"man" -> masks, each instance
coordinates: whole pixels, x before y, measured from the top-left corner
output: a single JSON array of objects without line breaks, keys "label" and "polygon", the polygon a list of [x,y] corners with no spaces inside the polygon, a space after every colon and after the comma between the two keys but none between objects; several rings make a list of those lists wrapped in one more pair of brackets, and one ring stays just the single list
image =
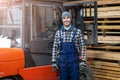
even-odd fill
[{"label": "man", "polygon": [[[80,30],[76,28],[75,27],[75,26],[71,24],[72,17],[70,13],[66,11],[62,13],[62,18],[63,26],[62,24],[61,29],[56,32],[54,42],[52,56],[52,67],[55,72],[59,65],[60,75],[60,80],[79,80],[79,61],[81,57],[79,56],[82,56],[82,61],[85,62],[86,60],[86,55],[85,50],[86,52],[86,47],[84,43],[84,39],[81,33],[81,30]],[[58,61],[58,65],[57,67],[57,63]]]}]

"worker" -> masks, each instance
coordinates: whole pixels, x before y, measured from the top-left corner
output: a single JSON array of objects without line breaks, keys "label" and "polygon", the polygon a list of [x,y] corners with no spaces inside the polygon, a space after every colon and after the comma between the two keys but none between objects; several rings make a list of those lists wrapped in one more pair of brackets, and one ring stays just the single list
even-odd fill
[{"label": "worker", "polygon": [[80,29],[78,29],[71,23],[72,19],[72,16],[70,12],[65,11],[65,12],[62,13],[62,18],[63,26],[62,24],[61,29],[56,32],[54,40],[52,55],[52,67],[55,72],[59,67],[60,73],[60,80],[79,80],[79,62],[80,58],[82,58],[82,62],[86,62],[86,47],[85,45],[83,36]]}]

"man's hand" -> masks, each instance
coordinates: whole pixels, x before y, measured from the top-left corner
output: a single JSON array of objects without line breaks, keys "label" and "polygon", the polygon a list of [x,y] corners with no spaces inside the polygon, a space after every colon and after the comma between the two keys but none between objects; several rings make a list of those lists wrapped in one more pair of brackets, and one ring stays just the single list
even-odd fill
[{"label": "man's hand", "polygon": [[79,66],[86,66],[86,62],[85,61],[81,61],[79,64]]},{"label": "man's hand", "polygon": [[57,72],[58,68],[59,69],[57,64],[55,63],[53,63],[52,66],[52,70],[55,72]]}]

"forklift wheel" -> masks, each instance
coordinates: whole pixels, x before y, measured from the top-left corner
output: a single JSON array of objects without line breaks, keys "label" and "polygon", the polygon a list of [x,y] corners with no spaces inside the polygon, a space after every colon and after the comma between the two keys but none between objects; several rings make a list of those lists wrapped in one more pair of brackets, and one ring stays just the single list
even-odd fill
[{"label": "forklift wheel", "polygon": [[80,66],[80,80],[93,80],[93,73],[90,67],[86,64],[86,66]]}]

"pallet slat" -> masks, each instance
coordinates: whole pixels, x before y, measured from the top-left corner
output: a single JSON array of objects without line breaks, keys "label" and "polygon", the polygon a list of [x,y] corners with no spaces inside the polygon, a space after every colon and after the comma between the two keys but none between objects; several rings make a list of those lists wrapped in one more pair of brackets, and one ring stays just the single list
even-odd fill
[{"label": "pallet slat", "polygon": [[120,41],[120,37],[118,36],[98,36],[98,42],[101,43],[109,43],[113,44],[118,43],[119,45]]},{"label": "pallet slat", "polygon": [[97,58],[101,59],[114,60],[120,60],[120,52],[112,52],[108,51],[94,50],[87,50],[87,57],[90,58]]},{"label": "pallet slat", "polygon": [[111,4],[119,4],[120,2],[120,0],[108,0],[110,1],[106,0],[98,0],[98,5],[102,5]]},{"label": "pallet slat", "polygon": [[[95,74],[94,76],[98,78],[103,78],[100,80],[120,80],[119,78],[114,78],[109,76],[99,75]],[[97,80],[97,79],[96,78],[96,80]]]},{"label": "pallet slat", "polygon": [[[98,23],[120,23],[120,20],[104,20],[102,21],[98,20]],[[93,21],[84,21],[84,23],[93,23]]]},{"label": "pallet slat", "polygon": [[98,29],[102,29],[109,30],[120,30],[120,25],[98,25]]},{"label": "pallet slat", "polygon": [[120,46],[101,46],[97,47],[86,47],[89,49],[106,49],[104,50],[108,49],[119,50],[120,50]]},{"label": "pallet slat", "polygon": [[70,1],[64,2],[64,5],[69,4],[76,4],[80,3],[84,1],[84,2],[91,1],[97,1],[98,3],[98,5],[102,5],[111,4],[119,4],[120,2],[120,0],[108,0],[110,1],[106,0],[80,0],[78,1]]},{"label": "pallet slat", "polygon": [[90,65],[100,66],[104,66],[113,67],[120,68],[120,67],[119,63],[110,62],[102,61],[98,61],[97,60],[93,61]]}]

